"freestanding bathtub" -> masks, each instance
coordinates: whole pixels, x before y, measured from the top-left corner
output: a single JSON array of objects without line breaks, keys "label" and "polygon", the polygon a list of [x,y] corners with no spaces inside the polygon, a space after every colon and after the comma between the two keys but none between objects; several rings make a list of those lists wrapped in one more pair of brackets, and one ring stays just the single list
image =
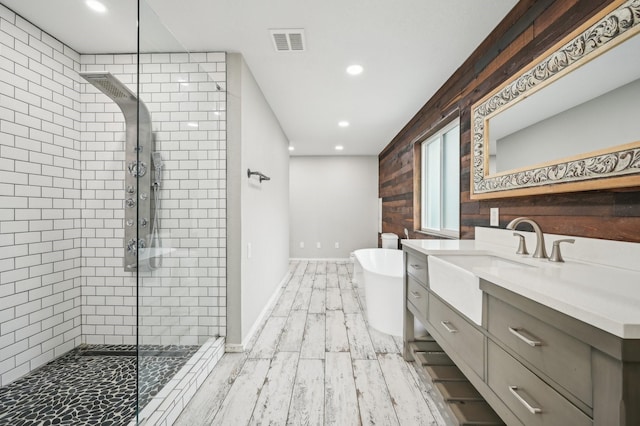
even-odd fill
[{"label": "freestanding bathtub", "polygon": [[381,332],[397,336],[402,336],[403,328],[403,303],[402,299],[403,293],[402,287],[403,271],[403,252],[399,250],[375,248],[371,249],[362,249],[354,251],[355,261],[354,269],[357,275],[362,267],[362,280],[357,282],[365,287],[366,312],[369,325]]}]

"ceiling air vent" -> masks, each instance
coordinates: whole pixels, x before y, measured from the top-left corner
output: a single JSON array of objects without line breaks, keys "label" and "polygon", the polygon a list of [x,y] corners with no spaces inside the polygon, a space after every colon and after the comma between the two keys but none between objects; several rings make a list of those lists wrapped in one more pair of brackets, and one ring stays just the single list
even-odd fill
[{"label": "ceiling air vent", "polygon": [[275,50],[279,52],[287,52],[304,51],[305,49],[304,29],[275,29],[270,31]]}]

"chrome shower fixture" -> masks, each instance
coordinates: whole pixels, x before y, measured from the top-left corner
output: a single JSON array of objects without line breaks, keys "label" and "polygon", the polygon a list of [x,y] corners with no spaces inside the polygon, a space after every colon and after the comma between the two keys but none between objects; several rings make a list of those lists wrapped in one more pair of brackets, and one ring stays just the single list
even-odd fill
[{"label": "chrome shower fixture", "polygon": [[[118,105],[124,115],[126,127],[125,158],[125,165],[126,169],[124,186],[125,214],[125,230],[123,243],[124,249],[124,271],[131,271],[147,269],[149,256],[144,253],[146,248],[150,246],[153,227],[148,225],[150,221],[153,199],[147,196],[151,190],[151,173],[148,173],[153,149],[153,143],[150,114],[144,103],[123,83],[107,71],[80,72],[80,76],[104,93]],[[156,165],[155,181],[159,183],[159,179]]]},{"label": "chrome shower fixture", "polygon": [[151,156],[154,168],[155,173],[154,174],[154,181],[153,183],[154,187],[159,188],[161,183],[163,163],[162,158],[159,152],[152,152]]}]

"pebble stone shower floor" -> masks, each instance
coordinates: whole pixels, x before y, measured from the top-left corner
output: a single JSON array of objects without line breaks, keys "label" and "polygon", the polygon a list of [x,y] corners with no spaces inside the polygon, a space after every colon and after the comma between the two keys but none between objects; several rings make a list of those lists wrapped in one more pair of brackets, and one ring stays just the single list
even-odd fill
[{"label": "pebble stone shower floor", "polygon": [[[127,425],[136,415],[136,347],[132,345],[82,345],[20,379],[0,389],[0,426],[44,425],[72,425],[76,426],[93,425]],[[141,410],[198,350],[198,346],[150,346],[141,346],[139,403]]]}]

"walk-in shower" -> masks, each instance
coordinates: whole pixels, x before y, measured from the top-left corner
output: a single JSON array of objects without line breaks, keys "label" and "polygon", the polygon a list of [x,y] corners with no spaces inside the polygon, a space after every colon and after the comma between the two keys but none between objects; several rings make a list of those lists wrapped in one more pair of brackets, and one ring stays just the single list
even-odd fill
[{"label": "walk-in shower", "polygon": [[94,23],[113,30],[116,24],[130,22],[129,33],[111,40],[95,39],[89,53],[73,48],[78,41],[92,40],[95,34],[85,31],[76,38],[48,33],[47,10],[51,5],[43,0],[40,8],[25,7],[26,2],[12,1],[15,11],[0,0],[0,32],[4,77],[0,89],[2,99],[0,135],[0,425],[40,424],[109,425],[170,423],[223,353],[226,313],[226,72],[226,55],[219,52],[189,53],[170,37],[158,17],[143,0],[122,3],[129,15],[118,15],[115,7]]}]

